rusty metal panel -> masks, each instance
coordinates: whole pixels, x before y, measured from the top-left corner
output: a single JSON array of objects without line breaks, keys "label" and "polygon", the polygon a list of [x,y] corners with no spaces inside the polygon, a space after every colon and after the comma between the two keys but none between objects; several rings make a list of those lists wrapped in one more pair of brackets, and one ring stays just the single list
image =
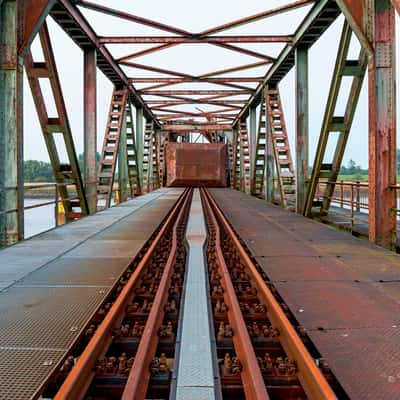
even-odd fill
[{"label": "rusty metal panel", "polygon": [[227,178],[226,173],[226,158],[227,156],[226,145],[220,144],[173,143],[169,143],[166,147],[167,181],[167,186],[196,186],[225,187]]},{"label": "rusty metal panel", "polygon": [[317,344],[320,351],[328,363],[332,371],[339,379],[342,386],[351,399],[376,400],[390,400],[399,399],[400,388],[399,365],[399,358],[400,328],[396,326],[379,328],[351,329],[343,329],[328,331],[309,331],[308,333],[312,341]]}]

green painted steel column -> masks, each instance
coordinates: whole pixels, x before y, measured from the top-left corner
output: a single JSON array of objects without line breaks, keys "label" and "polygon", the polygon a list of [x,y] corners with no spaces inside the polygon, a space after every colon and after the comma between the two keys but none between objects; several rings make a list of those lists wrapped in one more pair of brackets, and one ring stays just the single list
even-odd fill
[{"label": "green painted steel column", "polygon": [[[18,32],[20,27],[17,0],[6,0],[0,4],[0,211],[4,214],[0,214],[0,247],[24,238],[24,213],[23,142],[23,59],[19,58],[18,49],[19,37]],[[3,213],[8,210],[18,210],[7,214]]]},{"label": "green painted steel column", "polygon": [[[252,185],[254,174],[254,168],[255,156],[257,140],[257,118],[256,107],[250,107],[249,112],[249,136],[250,154],[250,158],[251,164],[250,162],[251,170],[250,177],[251,187]],[[252,187],[251,189],[250,193],[251,191],[252,193]]]},{"label": "green painted steel column", "polygon": [[308,49],[305,47],[298,47],[296,50],[296,195],[296,212],[302,214],[304,206],[307,190],[309,155],[309,112],[308,67]]},{"label": "green painted steel column", "polygon": [[95,213],[97,209],[97,164],[96,160],[97,150],[97,78],[96,49],[93,47],[84,48],[84,172],[86,196],[88,200],[89,214]]},{"label": "green painted steel column", "polygon": [[[266,107],[266,167],[266,171],[265,194],[265,198],[268,202],[272,202],[274,198],[274,163],[275,165],[272,137],[272,132],[269,120],[268,107]],[[267,96],[264,97],[267,99]],[[268,88],[265,89],[268,90]]]},{"label": "green painted steel column", "polygon": [[142,189],[143,191],[143,140],[144,136],[143,113],[143,109],[141,108],[136,108],[136,138],[137,156],[139,175],[139,177]]},{"label": "green painted steel column", "polygon": [[119,146],[118,155],[118,177],[120,193],[120,202],[123,202],[127,200],[128,194],[129,177],[128,173],[127,146],[127,136],[126,131],[127,127],[126,120],[126,109],[123,115],[123,121],[121,130]]}]

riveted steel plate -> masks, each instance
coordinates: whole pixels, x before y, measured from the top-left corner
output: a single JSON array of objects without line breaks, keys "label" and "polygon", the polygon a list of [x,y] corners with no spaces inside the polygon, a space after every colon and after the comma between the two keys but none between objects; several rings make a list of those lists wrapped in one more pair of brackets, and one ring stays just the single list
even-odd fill
[{"label": "riveted steel plate", "polygon": [[54,287],[20,288],[14,287],[0,294],[0,346],[10,346],[33,347],[56,349],[68,349],[74,340],[100,305],[108,292],[108,288],[90,287],[81,288],[71,287],[66,288]]},{"label": "riveted steel plate", "polygon": [[374,400],[394,400],[400,398],[400,324],[395,327],[364,329],[343,329],[324,332],[318,331],[308,331],[309,336],[327,361],[333,372],[351,399]]},{"label": "riveted steel plate", "polygon": [[226,158],[227,154],[226,145],[213,143],[204,144],[198,143],[169,143],[166,148],[167,186],[201,186],[226,187]]},{"label": "riveted steel plate", "polygon": [[123,258],[103,258],[99,259],[93,258],[75,258],[63,257],[35,271],[20,281],[16,286],[39,285],[73,285],[96,286],[108,287],[113,285],[116,280],[127,267],[131,261],[131,257]]},{"label": "riveted steel plate", "polygon": [[11,349],[0,348],[0,400],[24,400],[31,399],[41,385],[56,367],[59,360],[63,358],[64,352],[59,350]]}]

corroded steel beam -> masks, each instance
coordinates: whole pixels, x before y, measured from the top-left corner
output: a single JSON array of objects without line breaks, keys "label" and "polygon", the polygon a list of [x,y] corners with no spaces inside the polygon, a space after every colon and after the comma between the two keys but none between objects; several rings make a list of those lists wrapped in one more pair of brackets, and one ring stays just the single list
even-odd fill
[{"label": "corroded steel beam", "polygon": [[374,57],[370,59],[369,68],[369,237],[372,242],[388,247],[393,246],[396,240],[396,214],[394,210],[396,206],[396,191],[390,188],[397,184],[396,167],[396,91],[395,82],[396,78],[395,59],[395,12],[390,0],[374,0],[375,10],[369,13],[372,17],[369,24],[375,28],[370,30],[371,34],[369,38],[374,45],[375,53]]},{"label": "corroded steel beam", "polygon": [[172,91],[165,90],[159,91],[155,90],[149,91],[138,91],[143,95],[155,95],[159,96],[170,95],[223,95],[224,97],[248,94],[252,93],[251,89],[247,90],[238,90],[234,91],[230,90],[170,90]]},{"label": "corroded steel beam", "polygon": [[293,36],[287,35],[265,35],[261,36],[253,35],[248,35],[244,36],[217,36],[191,37],[169,36],[123,36],[99,37],[99,43],[106,44],[163,44],[168,44],[173,43],[182,44],[187,43],[191,44],[212,43],[284,43],[291,42]]},{"label": "corroded steel beam", "polygon": [[371,43],[368,39],[365,27],[366,26],[365,22],[367,18],[367,0],[360,0],[356,1],[352,0],[337,0],[337,2],[352,29],[355,33],[363,46],[368,51],[370,55],[373,53]]},{"label": "corroded steel beam", "polygon": [[43,22],[53,6],[56,2],[56,0],[26,0],[24,1],[19,1],[18,4],[20,8],[20,14],[23,18],[23,22],[20,19],[20,25],[22,23],[22,29],[23,33],[19,45],[19,54],[23,53],[29,46],[38,32]]},{"label": "corroded steel beam", "polygon": [[[195,77],[191,79],[187,78],[174,78],[158,77],[154,78],[142,77],[133,77],[129,78],[130,82],[135,83],[168,83],[173,84],[193,82],[198,82],[204,80],[201,78],[197,78]],[[240,82],[260,82],[264,79],[261,77],[225,77],[223,78],[208,78],[206,82],[215,83],[219,83]]]},{"label": "corroded steel beam", "polygon": [[[261,100],[261,96],[264,89],[270,82],[274,76],[285,65],[284,72],[280,75],[285,76],[290,69],[290,67],[286,68],[287,61],[292,59],[294,63],[294,55],[295,49],[302,41],[307,32],[314,29],[316,25],[314,25],[325,8],[338,7],[329,0],[321,0],[315,4],[296,31],[293,36],[293,40],[290,45],[286,45],[279,55],[276,61],[267,72],[262,83],[257,88],[242,111],[238,116],[234,124],[238,124],[241,118],[247,116],[250,107],[258,105]],[[329,22],[324,21],[326,27],[329,26]],[[334,20],[336,16],[331,19]]]},{"label": "corroded steel beam", "polygon": [[247,17],[239,19],[238,20],[221,25],[205,30],[200,33],[202,35],[209,35],[218,33],[226,30],[231,29],[250,23],[262,20],[263,19],[286,12],[314,3],[314,0],[301,0],[273,9],[269,10]]},{"label": "corroded steel beam", "polygon": [[90,214],[97,212],[97,165],[96,161],[97,149],[97,81],[96,60],[97,56],[96,49],[92,48],[86,48],[84,52],[84,169],[85,187],[89,210]]},{"label": "corroded steel beam", "polygon": [[105,46],[101,46],[98,42],[98,38],[94,30],[80,11],[71,0],[58,0],[58,2],[68,13],[72,18],[74,22],[87,37],[87,38],[96,49],[97,51],[98,59],[101,58],[107,62],[118,77],[123,85],[127,86],[131,92],[131,97],[134,101],[136,106],[143,108],[146,117],[155,120],[155,117],[146,104],[134,88],[130,85],[127,77]]},{"label": "corroded steel beam", "polygon": [[194,124],[165,124],[162,129],[163,131],[180,132],[194,132],[209,131],[213,131],[232,130],[232,124],[206,124],[196,123]]},{"label": "corroded steel beam", "polygon": [[392,0],[393,5],[397,11],[397,13],[399,13],[400,15],[400,0]]}]

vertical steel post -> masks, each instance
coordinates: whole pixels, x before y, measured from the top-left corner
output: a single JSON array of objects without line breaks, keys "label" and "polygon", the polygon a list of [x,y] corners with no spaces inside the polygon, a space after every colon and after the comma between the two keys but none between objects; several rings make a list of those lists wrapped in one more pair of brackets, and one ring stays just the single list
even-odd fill
[{"label": "vertical steel post", "polygon": [[308,48],[300,46],[296,50],[296,136],[296,212],[302,214],[305,202],[307,187],[308,174],[309,154],[309,103],[308,80]]},{"label": "vertical steel post", "polygon": [[370,39],[374,46],[375,52],[369,63],[369,237],[371,241],[386,247],[392,246],[396,239],[396,216],[394,210],[396,206],[396,192],[390,186],[396,184],[396,97],[395,78],[396,74],[395,63],[395,16],[394,9],[390,0],[374,0],[374,12],[370,13],[372,19],[369,23],[368,33],[371,35]]},{"label": "vertical steel post", "polygon": [[126,201],[128,196],[128,185],[129,183],[127,154],[127,136],[126,131],[127,127],[126,114],[126,109],[124,106],[122,127],[121,129],[119,145],[118,154],[118,176],[120,195],[120,203]]},{"label": "vertical steel post", "polygon": [[249,137],[250,159],[250,163],[251,167],[250,176],[251,182],[253,181],[254,171],[254,163],[256,150],[257,140],[257,120],[256,107],[250,107],[249,112]]},{"label": "vertical steel post", "polygon": [[139,174],[139,179],[142,187],[143,189],[143,139],[144,135],[143,114],[143,109],[141,108],[136,108],[136,139],[137,155]]},{"label": "vertical steel post", "polygon": [[[268,202],[272,202],[274,198],[274,163],[275,165],[272,137],[272,128],[269,121],[269,117],[267,114],[266,123],[266,178],[265,191],[266,189],[265,197]],[[268,115],[268,104],[266,108],[266,112]],[[267,101],[268,96],[266,95],[264,101]],[[266,86],[265,90],[267,91],[268,89]]]},{"label": "vertical steel post", "polygon": [[97,149],[97,92],[96,49],[93,47],[84,48],[84,166],[85,188],[88,201],[89,213],[95,213],[97,208],[97,165],[96,161]]},{"label": "vertical steel post", "polygon": [[17,213],[0,214],[0,246],[9,244],[24,238],[24,191],[23,168],[23,59],[19,57],[18,48],[20,39],[21,19],[18,10],[18,2],[14,0],[6,0],[0,4],[0,211],[5,211],[17,208]]}]

